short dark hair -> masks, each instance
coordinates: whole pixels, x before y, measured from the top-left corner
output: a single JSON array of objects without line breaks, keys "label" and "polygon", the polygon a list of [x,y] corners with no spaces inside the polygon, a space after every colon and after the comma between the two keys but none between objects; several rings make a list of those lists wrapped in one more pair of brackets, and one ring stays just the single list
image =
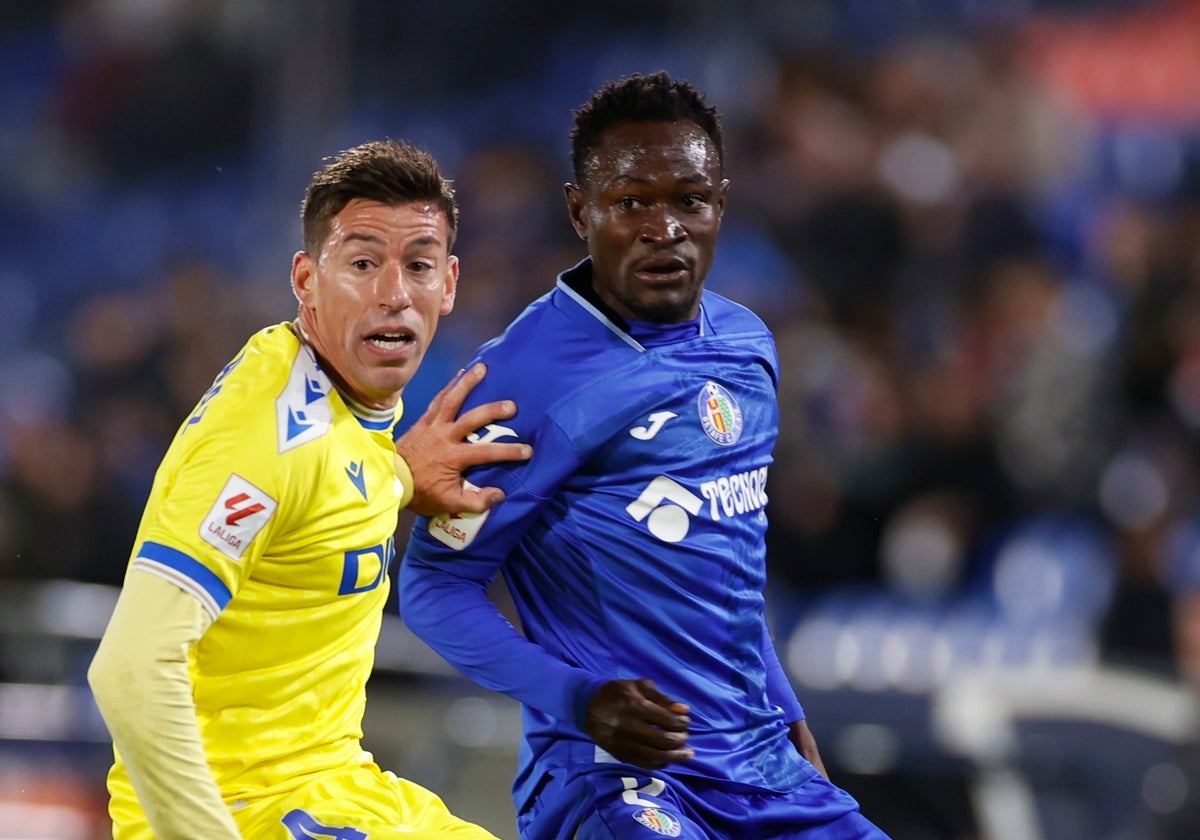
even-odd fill
[{"label": "short dark hair", "polygon": [[578,184],[585,180],[585,165],[590,154],[599,146],[604,132],[618,122],[675,122],[686,120],[696,123],[710,138],[717,152],[720,165],[724,166],[724,149],[719,115],[716,108],[706,104],[704,94],[684,80],[672,80],[664,70],[649,75],[635,74],[623,80],[610,81],[594,93],[588,101],[574,112],[574,127],[570,133],[573,173]]},{"label": "short dark hair", "polygon": [[435,204],[445,216],[447,225],[447,251],[452,248],[457,232],[458,210],[452,183],[441,175],[437,162],[430,153],[404,142],[390,139],[365,143],[324,159],[329,162],[314,174],[301,204],[301,212],[305,250],[316,257],[329,234],[333,218],[353,199],[366,199],[394,205],[425,201]]}]

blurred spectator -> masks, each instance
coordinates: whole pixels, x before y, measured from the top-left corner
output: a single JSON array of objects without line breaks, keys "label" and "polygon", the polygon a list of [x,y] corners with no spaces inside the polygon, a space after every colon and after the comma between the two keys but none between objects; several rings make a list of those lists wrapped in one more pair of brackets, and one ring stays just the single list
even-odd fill
[{"label": "blurred spectator", "polygon": [[224,25],[232,10],[229,3],[210,4],[179,0],[130,3],[91,1],[68,5],[60,21],[68,60],[58,81],[58,117],[69,140],[107,174],[123,182],[199,167],[218,165],[245,151],[255,125],[256,97],[253,57]]}]

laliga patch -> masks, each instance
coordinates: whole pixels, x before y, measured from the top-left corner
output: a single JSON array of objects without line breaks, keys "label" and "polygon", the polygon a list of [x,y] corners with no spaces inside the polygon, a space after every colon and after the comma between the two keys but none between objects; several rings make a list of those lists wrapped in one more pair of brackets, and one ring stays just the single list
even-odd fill
[{"label": "laliga patch", "polygon": [[[478,534],[489,514],[489,510],[482,513],[468,513],[442,514],[430,520],[428,527],[429,534],[440,542],[455,550],[461,550],[470,545]],[[464,487],[469,490],[477,491],[479,488],[465,480]]]},{"label": "laliga patch", "polygon": [[726,446],[732,445],[740,438],[743,428],[743,421],[741,409],[731,394],[719,384],[708,380],[703,387],[697,399],[697,409],[702,427],[709,438],[719,445]]},{"label": "laliga patch", "polygon": [[634,814],[634,819],[642,825],[662,835],[670,837],[676,837],[680,835],[682,826],[680,820],[670,813],[655,807],[648,807]]},{"label": "laliga patch", "polygon": [[200,529],[201,538],[235,561],[241,559],[247,547],[267,523],[277,508],[277,501],[238,475],[234,474],[228,480],[202,522]]}]

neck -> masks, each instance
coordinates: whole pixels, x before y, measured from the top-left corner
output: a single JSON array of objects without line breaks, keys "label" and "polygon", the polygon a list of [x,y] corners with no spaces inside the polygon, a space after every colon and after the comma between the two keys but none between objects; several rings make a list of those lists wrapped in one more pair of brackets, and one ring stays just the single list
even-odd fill
[{"label": "neck", "polygon": [[388,414],[394,414],[400,396],[391,406],[374,406],[366,403],[357,396],[312,340],[311,332],[306,328],[302,317],[298,317],[292,322],[296,334],[302,345],[308,348],[315,358],[321,371],[326,375],[343,400],[353,413],[361,418],[373,420]]}]

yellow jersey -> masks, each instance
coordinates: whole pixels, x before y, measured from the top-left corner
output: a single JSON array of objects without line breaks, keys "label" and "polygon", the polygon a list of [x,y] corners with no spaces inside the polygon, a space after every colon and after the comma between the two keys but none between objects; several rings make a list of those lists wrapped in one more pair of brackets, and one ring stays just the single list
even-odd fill
[{"label": "yellow jersey", "polygon": [[[377,412],[344,400],[290,324],[279,324],[256,333],[220,374],[179,429],[157,473],[132,552],[129,568],[163,577],[198,598],[215,621],[190,654],[190,672],[202,739],[215,779],[228,803],[284,792],[314,774],[368,760],[360,745],[366,684],[373,665],[403,489],[395,471],[392,431],[401,410]],[[112,813],[135,817],[141,811],[119,754],[109,774]]]}]

